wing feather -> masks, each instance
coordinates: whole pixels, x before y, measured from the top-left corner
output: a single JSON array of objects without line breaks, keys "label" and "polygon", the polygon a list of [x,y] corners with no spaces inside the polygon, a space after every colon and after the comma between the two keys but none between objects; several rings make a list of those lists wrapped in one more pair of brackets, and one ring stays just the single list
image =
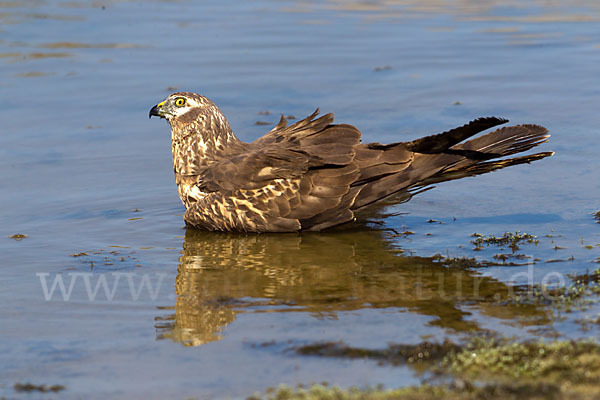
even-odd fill
[{"label": "wing feather", "polygon": [[[209,195],[188,209],[185,220],[192,225],[213,227],[219,224],[218,217],[229,221],[227,227],[232,224],[237,230],[272,231],[284,231],[309,229],[315,225],[324,226],[329,223],[337,224],[353,218],[353,213],[348,209],[358,190],[350,187],[360,174],[358,167],[354,164],[355,148],[360,142],[360,131],[351,125],[331,125],[334,115],[328,114],[316,119],[317,112],[288,127],[284,117],[277,126],[264,137],[244,148],[242,152],[211,163],[199,172],[197,184],[198,188]],[[212,213],[206,214],[201,211],[201,207],[210,207]],[[223,205],[231,205],[230,209]]]}]

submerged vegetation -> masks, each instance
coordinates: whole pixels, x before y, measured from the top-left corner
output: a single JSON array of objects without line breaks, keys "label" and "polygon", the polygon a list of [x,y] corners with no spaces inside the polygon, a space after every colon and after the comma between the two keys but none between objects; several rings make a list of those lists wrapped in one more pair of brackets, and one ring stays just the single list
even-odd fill
[{"label": "submerged vegetation", "polygon": [[[425,385],[417,387],[410,387],[392,390],[386,390],[379,388],[374,388],[360,389],[355,387],[347,389],[341,389],[338,387],[330,387],[325,384],[317,384],[307,388],[299,387],[295,389],[282,385],[277,388],[270,388],[265,395],[257,394],[248,397],[247,400],[260,400],[264,399],[269,400],[365,400],[412,399],[416,400],[439,399],[449,399],[458,397],[449,397],[452,393],[451,389],[438,386],[433,386]],[[467,399],[470,397],[463,397],[462,398]]]},{"label": "submerged vegetation", "polygon": [[63,385],[38,385],[30,383],[15,383],[13,389],[17,392],[23,392],[27,393],[36,392],[47,393],[51,392],[56,393],[66,389]]},{"label": "submerged vegetation", "polygon": [[493,235],[485,236],[476,232],[471,236],[475,238],[470,242],[475,245],[475,249],[481,249],[483,245],[488,246],[494,245],[495,246],[507,246],[514,252],[520,249],[519,245],[527,243],[537,245],[539,242],[536,236],[525,233],[515,232],[516,233],[505,232],[500,238]]},{"label": "submerged vegetation", "polygon": [[424,385],[391,390],[380,388],[358,388],[342,389],[321,384],[307,388],[299,387],[294,389],[284,386],[269,389],[265,394],[255,394],[247,399],[266,399],[281,400],[304,399],[308,400],[327,399],[484,399],[594,399],[600,395],[600,346],[595,342],[558,341],[547,343],[540,341],[515,343],[508,340],[478,337],[463,345],[458,345],[447,342],[437,345],[427,342],[416,345],[391,345],[381,351],[348,347],[341,344],[333,346],[325,344],[299,347],[298,353],[348,358],[363,357],[381,361],[382,355],[393,364],[397,359],[399,347],[405,361],[408,354],[418,354],[434,348],[435,356],[428,358],[430,377]]},{"label": "submerged vegetation", "polygon": [[442,344],[425,341],[415,345],[391,344],[385,349],[367,349],[350,347],[341,342],[329,342],[317,343],[301,346],[294,348],[295,352],[300,355],[311,355],[355,359],[365,358],[379,361],[381,363],[396,365],[418,363],[425,363],[442,360],[448,353],[459,351],[461,347],[449,341],[444,341]]},{"label": "submerged vegetation", "polygon": [[538,380],[549,385],[557,383],[562,384],[569,382],[576,384],[597,384],[600,391],[600,347],[597,343],[586,341],[557,341],[546,343],[542,341],[521,343],[487,338],[475,338],[458,352],[449,353],[442,361],[439,367],[441,372],[446,372],[464,379],[475,379],[480,381],[491,380],[510,384],[518,380]]},{"label": "submerged vegetation", "polygon": [[600,291],[600,267],[592,272],[588,271],[582,274],[566,274],[570,280],[570,284],[561,285],[550,287],[539,285],[530,288],[526,291],[517,294],[512,301],[521,304],[539,304],[552,305],[555,312],[559,312],[564,311],[568,312],[577,309],[584,311],[591,304],[598,302]]}]

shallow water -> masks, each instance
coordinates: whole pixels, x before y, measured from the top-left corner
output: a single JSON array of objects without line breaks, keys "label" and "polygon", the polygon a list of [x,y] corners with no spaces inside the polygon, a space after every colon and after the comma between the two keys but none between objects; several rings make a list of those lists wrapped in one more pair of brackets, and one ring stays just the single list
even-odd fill
[{"label": "shallow water", "polygon": [[[597,324],[585,332],[572,318],[556,320],[545,306],[512,306],[505,301],[516,290],[512,284],[548,281],[598,267],[600,228],[589,213],[600,210],[599,112],[600,7],[582,1],[534,2],[342,1],[227,1],[212,5],[181,1],[41,1],[0,2],[0,121],[0,319],[0,396],[19,397],[12,387],[16,381],[66,385],[62,398],[127,398],[242,397],[271,385],[328,381],[335,384],[402,386],[419,382],[418,369],[382,366],[369,361],[343,361],[294,355],[293,346],[319,341],[343,341],[351,345],[378,348],[390,343],[416,343],[422,340],[458,339],[474,331],[521,337],[553,336],[574,337],[598,336]],[[302,117],[318,107],[361,129],[365,141],[394,142],[446,130],[480,116],[498,115],[515,122],[546,125],[553,137],[539,151],[556,151],[553,158],[479,177],[443,184],[389,211],[403,213],[389,218],[381,225],[302,235],[241,235],[209,234],[185,229],[173,179],[168,128],[163,121],[146,119],[148,109],[176,89],[202,92],[222,108],[240,139],[252,140],[270,129],[255,122],[277,123],[280,113]],[[539,245],[524,245],[519,252],[540,261],[517,267],[447,268],[432,255],[493,260],[494,254],[511,252],[492,247],[474,253],[471,233],[497,234],[520,231],[539,236]],[[50,290],[62,278],[66,293]],[[7,237],[18,233],[29,235],[20,241]],[[98,285],[99,279],[106,279],[108,293]]]}]

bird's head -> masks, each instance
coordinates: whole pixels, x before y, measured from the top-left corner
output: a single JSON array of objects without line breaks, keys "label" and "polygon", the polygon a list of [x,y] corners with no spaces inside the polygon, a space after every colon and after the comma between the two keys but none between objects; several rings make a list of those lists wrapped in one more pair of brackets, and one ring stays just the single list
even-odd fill
[{"label": "bird's head", "polygon": [[[178,92],[170,95],[163,101],[151,108],[149,113],[149,117],[156,116],[167,119],[170,122],[175,119],[183,118],[192,120],[207,107],[214,106],[210,100],[198,94],[189,92]],[[193,115],[187,115],[188,118],[184,118],[189,112],[194,111]]]},{"label": "bird's head", "polygon": [[184,138],[191,138],[199,143],[212,143],[217,147],[233,142],[237,142],[237,138],[235,138],[227,120],[221,111],[212,101],[205,97],[195,93],[189,92],[177,92],[170,95],[163,101],[150,109],[149,117],[156,116],[166,119],[170,123],[173,140],[180,140]]}]

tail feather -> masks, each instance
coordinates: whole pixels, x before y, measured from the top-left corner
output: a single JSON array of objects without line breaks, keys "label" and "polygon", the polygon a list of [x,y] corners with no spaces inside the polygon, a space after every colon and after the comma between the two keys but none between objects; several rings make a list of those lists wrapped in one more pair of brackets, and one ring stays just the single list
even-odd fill
[{"label": "tail feather", "polygon": [[451,147],[476,134],[488,129],[508,122],[507,119],[492,117],[486,117],[474,120],[465,125],[445,132],[440,134],[425,137],[406,143],[406,147],[413,152],[427,154],[435,154],[443,152]]},{"label": "tail feather", "polygon": [[547,142],[549,137],[547,128],[537,125],[527,124],[501,128],[483,136],[476,138],[464,143],[452,147],[451,150],[469,150],[502,156],[506,156],[526,151],[542,143]]},{"label": "tail feather", "polygon": [[540,144],[547,142],[549,137],[547,129],[541,126],[528,124],[529,125],[520,125],[502,128],[482,136],[452,147],[443,153],[461,155],[465,157],[444,167],[445,171],[465,168],[477,162],[508,156],[527,151]]},{"label": "tail feather", "polygon": [[[358,181],[362,187],[353,206],[353,210],[359,211],[373,204],[387,204],[389,200],[395,200],[399,197],[404,202],[418,192],[430,188],[432,184],[483,174],[510,166],[528,163],[553,155],[553,152],[545,152],[517,157],[490,161],[491,160],[527,151],[540,144],[547,142],[549,137],[547,129],[541,126],[529,124],[502,128],[459,145],[457,141],[466,139],[483,130],[508,121],[500,118],[481,118],[459,128],[437,135],[430,136],[406,143],[398,143],[386,146],[382,145],[372,149],[370,145],[367,150],[390,152],[399,147],[412,151],[410,161],[388,167],[396,172],[386,170],[386,174],[376,175],[367,180]],[[364,171],[379,166],[368,161],[360,166],[361,175],[365,175]]]},{"label": "tail feather", "polygon": [[510,166],[529,163],[554,155],[554,152],[542,152],[540,153],[506,159],[491,161],[477,163],[461,169],[451,169],[432,176],[419,182],[418,186],[414,186],[411,190],[417,190],[420,192],[423,188],[433,184],[479,175],[486,173],[491,172]]}]

